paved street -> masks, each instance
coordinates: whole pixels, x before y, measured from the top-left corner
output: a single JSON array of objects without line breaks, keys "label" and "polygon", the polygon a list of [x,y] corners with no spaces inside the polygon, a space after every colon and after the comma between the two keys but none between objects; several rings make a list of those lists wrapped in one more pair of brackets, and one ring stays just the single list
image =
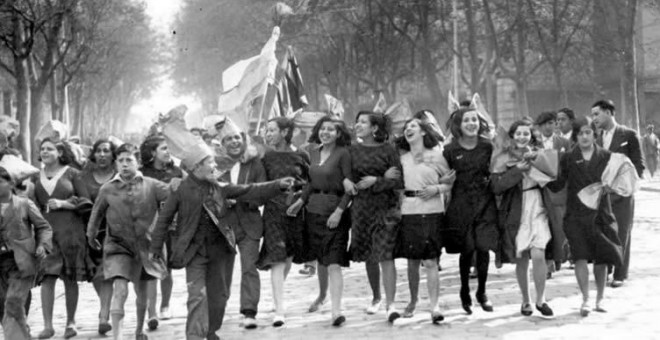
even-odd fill
[{"label": "paved street", "polygon": [[[532,317],[522,317],[519,312],[521,300],[512,265],[497,269],[492,265],[488,285],[488,294],[495,307],[494,313],[486,313],[476,308],[473,315],[467,317],[460,307],[457,255],[442,257],[441,288],[441,304],[447,319],[440,325],[431,325],[424,274],[420,286],[420,301],[416,315],[410,319],[400,319],[393,325],[387,324],[383,308],[378,315],[365,315],[364,310],[371,297],[362,264],[355,264],[344,272],[344,307],[347,323],[339,329],[330,326],[330,310],[328,302],[318,313],[308,314],[307,308],[317,292],[317,279],[300,276],[297,272],[300,267],[295,265],[286,284],[286,298],[288,302],[287,325],[279,330],[269,326],[273,316],[269,272],[262,272],[262,298],[257,330],[247,331],[239,327],[238,302],[238,286],[240,275],[237,263],[231,297],[224,326],[219,334],[224,339],[256,338],[263,339],[326,339],[367,338],[428,339],[432,338],[461,339],[493,338],[500,339],[553,339],[560,338],[583,339],[622,338],[637,339],[660,338],[660,284],[660,246],[660,178],[644,183],[637,197],[636,222],[633,233],[631,279],[622,289],[606,288],[606,305],[609,313],[594,313],[586,318],[579,317],[578,311],[581,301],[573,270],[563,269],[548,282],[547,297],[556,315],[552,320],[542,319],[536,311]],[[151,339],[184,339],[186,308],[185,280],[182,270],[175,274],[175,287],[172,301],[173,319],[163,322],[157,331],[147,333]],[[98,308],[96,295],[91,284],[82,284],[77,319],[79,334],[75,339],[104,339],[96,333]],[[56,339],[62,339],[65,319],[63,286],[58,282],[55,315]],[[409,298],[404,261],[397,261],[398,273],[397,305],[400,310],[404,308]],[[29,320],[34,336],[43,328],[38,288],[34,289],[33,305]],[[134,296],[132,292],[127,305],[127,338],[132,340],[135,322]],[[592,296],[595,301],[595,290],[592,277]]]}]

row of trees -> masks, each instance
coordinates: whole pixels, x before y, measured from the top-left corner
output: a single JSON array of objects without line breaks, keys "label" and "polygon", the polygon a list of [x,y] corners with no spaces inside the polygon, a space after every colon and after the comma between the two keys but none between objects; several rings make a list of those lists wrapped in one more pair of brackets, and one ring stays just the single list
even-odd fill
[{"label": "row of trees", "polygon": [[123,130],[130,107],[139,99],[148,96],[158,72],[159,62],[163,61],[157,36],[150,26],[144,4],[129,0],[46,0],[42,1],[24,0],[4,0],[0,5],[0,77],[14,87],[17,115],[21,128],[19,139],[20,148],[28,160],[33,153],[33,135],[50,119],[68,120],[73,133],[96,136],[109,134]]},{"label": "row of trees", "polygon": [[593,92],[593,96],[605,95],[613,80],[599,76],[603,72],[611,75],[614,66],[616,82],[622,80],[621,90],[624,112],[634,113],[637,109],[634,46],[635,25],[641,6],[652,9],[658,0],[584,0],[461,0],[449,1],[427,0],[288,0],[275,6],[267,0],[243,1],[186,0],[177,24],[177,53],[175,58],[174,75],[180,90],[200,94],[207,110],[212,111],[221,88],[221,71],[238,60],[256,54],[274,24],[281,25],[281,45],[291,45],[296,48],[313,106],[319,107],[325,92],[344,100],[351,112],[372,100],[375,93],[384,92],[389,101],[405,96],[419,107],[424,106],[444,113],[447,91],[452,88],[452,63],[456,55],[460,65],[459,82],[462,95],[477,92],[484,94],[490,111],[497,115],[497,84],[499,79],[509,79],[515,86],[515,107],[519,115],[529,115],[528,88],[541,83],[553,91],[557,107],[569,105],[570,90],[578,85]]}]

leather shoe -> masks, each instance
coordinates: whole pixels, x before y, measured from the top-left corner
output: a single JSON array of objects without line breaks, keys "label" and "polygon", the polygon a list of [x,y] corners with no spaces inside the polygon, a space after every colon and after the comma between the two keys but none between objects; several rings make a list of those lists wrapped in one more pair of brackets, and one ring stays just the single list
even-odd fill
[{"label": "leather shoe", "polygon": [[613,280],[611,283],[611,287],[614,288],[618,288],[623,286],[624,285],[624,281],[620,280]]},{"label": "leather shoe", "polygon": [[486,294],[484,293],[485,294],[478,295],[476,296],[477,300],[481,306],[484,311],[488,312],[492,312],[493,310],[493,306],[491,302],[489,300]]},{"label": "leather shoe", "polygon": [[545,316],[549,317],[554,315],[552,310],[547,303],[544,302],[541,306],[537,305],[536,304],[536,309],[541,312],[542,315]]}]

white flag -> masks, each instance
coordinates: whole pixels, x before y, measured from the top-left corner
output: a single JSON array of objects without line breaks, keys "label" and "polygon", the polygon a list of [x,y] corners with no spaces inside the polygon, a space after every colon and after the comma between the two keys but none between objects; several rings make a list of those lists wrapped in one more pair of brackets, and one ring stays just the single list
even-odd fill
[{"label": "white flag", "polygon": [[328,94],[325,94],[325,98],[327,103],[328,109],[328,110],[334,117],[339,119],[343,119],[344,112],[344,108],[342,102],[336,98]]},{"label": "white flag", "polygon": [[247,117],[236,117],[240,115],[246,115],[249,110],[246,109],[253,100],[260,96],[264,95],[267,84],[273,81],[277,64],[277,59],[275,55],[276,44],[280,35],[280,31],[279,27],[275,27],[270,38],[263,47],[259,56],[240,61],[232,66],[223,73],[223,79],[225,92],[220,95],[218,103],[218,113],[225,114],[233,118],[236,116],[234,121],[245,121],[247,124]]}]

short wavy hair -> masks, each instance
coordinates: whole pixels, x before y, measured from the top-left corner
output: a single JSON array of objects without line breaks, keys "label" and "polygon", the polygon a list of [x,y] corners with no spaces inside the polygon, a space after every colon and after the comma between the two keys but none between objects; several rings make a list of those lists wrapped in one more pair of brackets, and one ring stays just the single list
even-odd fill
[{"label": "short wavy hair", "polygon": [[[79,164],[77,163],[75,155],[69,146],[65,143],[59,140],[48,137],[41,141],[39,147],[39,155],[43,144],[48,143],[54,144],[57,151],[61,153],[58,160],[61,165],[70,165],[79,166]],[[41,162],[42,160],[40,154],[37,161]]]},{"label": "short wavy hair", "polygon": [[146,138],[140,146],[139,150],[140,156],[141,161],[143,166],[148,167],[152,165],[155,159],[154,154],[158,147],[162,143],[167,141],[163,136],[159,135],[153,135]]},{"label": "short wavy hair", "polygon": [[293,134],[295,127],[293,120],[285,117],[276,117],[269,120],[267,121],[270,122],[275,122],[280,130],[288,129],[287,133],[284,138],[286,143],[291,145],[291,139],[292,141]]},{"label": "short wavy hair", "polygon": [[476,112],[479,122],[479,126],[478,135],[481,136],[490,132],[490,129],[485,119],[479,114],[477,110],[470,108],[464,108],[454,111],[451,115],[447,122],[447,128],[455,139],[462,137],[462,133],[461,128],[462,121],[465,114],[471,112]]},{"label": "short wavy hair", "polygon": [[96,159],[95,154],[98,150],[102,144],[108,143],[109,144],[113,162],[116,160],[115,153],[115,151],[117,147],[113,142],[106,138],[102,138],[95,141],[88,157],[88,160],[94,163],[96,163]]},{"label": "short wavy hair", "polygon": [[377,143],[381,143],[385,142],[389,139],[391,130],[391,121],[389,117],[383,114],[370,111],[359,111],[356,117],[356,123],[362,115],[367,115],[371,125],[378,127],[374,135],[374,139]]},{"label": "short wavy hair", "polygon": [[425,134],[423,137],[423,144],[425,148],[430,149],[434,148],[435,146],[439,145],[440,141],[437,133],[432,126],[432,125],[425,121],[418,118],[411,118],[405,122],[403,127],[404,135],[397,138],[395,144],[401,149],[406,151],[410,151],[411,147],[405,137],[405,132],[406,128],[411,122],[416,121],[419,125],[421,129]]}]

